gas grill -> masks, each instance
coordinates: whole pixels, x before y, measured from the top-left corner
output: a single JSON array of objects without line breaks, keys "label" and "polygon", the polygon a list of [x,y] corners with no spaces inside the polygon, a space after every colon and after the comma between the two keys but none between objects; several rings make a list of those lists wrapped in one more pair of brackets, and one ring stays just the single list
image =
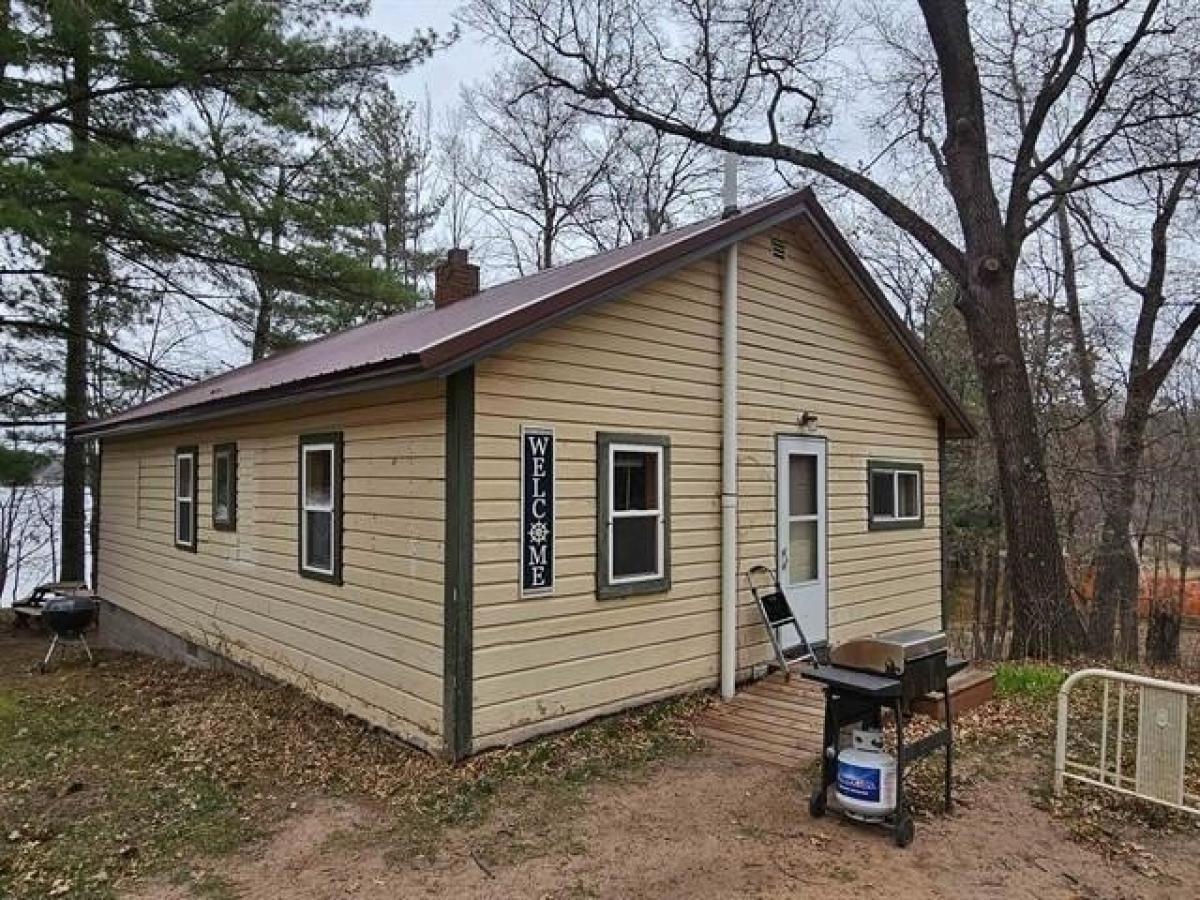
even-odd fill
[{"label": "gas grill", "polygon": [[[945,809],[950,811],[953,743],[948,677],[966,666],[965,660],[948,659],[945,633],[906,629],[847,641],[832,647],[828,653],[829,663],[800,669],[802,676],[825,685],[825,718],[822,763],[822,783],[810,797],[809,809],[814,818],[826,814],[828,790],[836,781],[842,728],[859,722],[865,728],[880,728],[883,710],[890,710],[896,732],[896,802],[894,812],[880,821],[891,828],[896,845],[906,847],[913,840],[914,826],[904,800],[904,775],[909,764],[944,748]],[[940,729],[914,742],[905,742],[905,723],[912,700],[938,690],[944,695],[944,724]]]},{"label": "gas grill", "polygon": [[944,634],[915,629],[907,629],[889,632],[872,637],[853,639],[834,646],[829,653],[830,667],[826,670],[841,669],[888,678],[899,682],[900,693],[906,707],[913,699],[943,688],[947,677],[947,642]]}]

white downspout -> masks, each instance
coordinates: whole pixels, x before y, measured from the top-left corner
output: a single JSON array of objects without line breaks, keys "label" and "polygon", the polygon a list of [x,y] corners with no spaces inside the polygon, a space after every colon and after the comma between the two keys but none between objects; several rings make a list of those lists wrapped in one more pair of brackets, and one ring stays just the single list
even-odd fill
[{"label": "white downspout", "polygon": [[[722,445],[721,490],[721,591],[720,614],[720,689],[722,698],[729,699],[735,695],[737,642],[737,580],[738,436],[737,432],[738,408],[738,342],[737,311],[738,247],[735,241],[727,250],[723,274],[722,301]],[[723,215],[727,217],[737,213],[737,156],[728,153],[724,159]]]}]

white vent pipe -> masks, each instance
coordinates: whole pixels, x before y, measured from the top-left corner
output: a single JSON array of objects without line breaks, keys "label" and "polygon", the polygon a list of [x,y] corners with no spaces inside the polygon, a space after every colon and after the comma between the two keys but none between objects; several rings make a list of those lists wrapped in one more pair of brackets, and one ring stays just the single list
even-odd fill
[{"label": "white vent pipe", "polygon": [[[738,430],[738,333],[737,312],[738,246],[735,241],[726,252],[722,290],[722,456],[721,479],[721,586],[720,609],[720,692],[725,700],[735,695],[737,655],[737,604]],[[737,213],[737,156],[731,153],[724,159],[723,215],[727,217]]]}]

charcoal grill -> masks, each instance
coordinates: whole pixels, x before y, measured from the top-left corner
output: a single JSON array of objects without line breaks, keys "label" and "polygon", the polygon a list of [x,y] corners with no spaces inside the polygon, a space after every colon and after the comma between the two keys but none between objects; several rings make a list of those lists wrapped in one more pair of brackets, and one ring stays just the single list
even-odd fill
[{"label": "charcoal grill", "polygon": [[[909,846],[916,830],[905,803],[904,774],[911,763],[944,749],[944,802],[947,813],[951,808],[953,741],[948,677],[966,666],[965,660],[948,658],[945,633],[906,629],[848,641],[833,646],[829,652],[829,664],[800,670],[803,677],[825,685],[825,715],[821,783],[810,796],[809,811],[816,818],[828,812],[828,790],[836,781],[841,729],[856,722],[867,728],[881,727],[883,709],[891,710],[896,736],[896,804],[894,812],[881,822],[891,829],[895,843],[901,847]],[[905,723],[913,700],[938,690],[944,695],[944,724],[940,729],[914,742],[905,742]]]},{"label": "charcoal grill", "polygon": [[94,624],[98,616],[99,606],[95,597],[88,595],[59,595],[45,600],[41,608],[40,619],[52,633],[51,643],[46,655],[39,668],[42,672],[47,671],[56,650],[71,644],[81,645],[90,663],[94,666],[95,660],[86,640],[85,631]]}]

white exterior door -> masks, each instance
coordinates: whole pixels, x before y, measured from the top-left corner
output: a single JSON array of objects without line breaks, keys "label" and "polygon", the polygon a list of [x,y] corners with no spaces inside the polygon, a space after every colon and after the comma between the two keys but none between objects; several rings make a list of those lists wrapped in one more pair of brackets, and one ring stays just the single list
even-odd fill
[{"label": "white exterior door", "polygon": [[[777,565],[780,583],[794,615],[811,645],[828,640],[826,466],[826,443],[823,439],[803,437],[779,437],[777,452]],[[799,636],[790,625],[780,636],[784,648],[799,643]]]}]

